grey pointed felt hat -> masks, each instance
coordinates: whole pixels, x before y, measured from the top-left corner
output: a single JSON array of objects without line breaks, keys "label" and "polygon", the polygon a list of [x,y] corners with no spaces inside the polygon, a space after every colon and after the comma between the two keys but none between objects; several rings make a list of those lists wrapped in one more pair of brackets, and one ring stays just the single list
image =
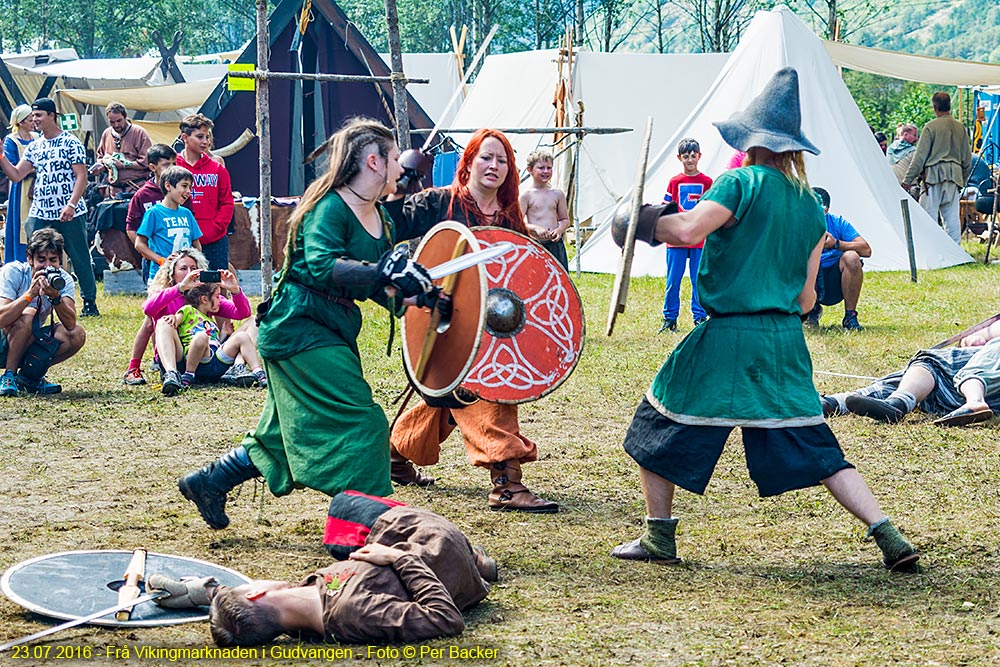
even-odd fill
[{"label": "grey pointed felt hat", "polygon": [[728,120],[713,123],[719,130],[726,143],[737,150],[746,151],[752,147],[764,147],[776,153],[791,151],[805,151],[818,155],[821,151],[802,134],[798,76],[797,71],[789,66],[778,70],[759,95],[753,99],[745,109],[732,115]]}]

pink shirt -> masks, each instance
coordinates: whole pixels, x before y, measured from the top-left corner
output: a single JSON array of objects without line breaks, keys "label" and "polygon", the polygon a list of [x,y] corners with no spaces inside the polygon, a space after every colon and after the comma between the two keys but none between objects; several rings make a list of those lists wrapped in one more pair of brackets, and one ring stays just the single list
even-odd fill
[{"label": "pink shirt", "polygon": [[[168,288],[148,298],[143,307],[145,314],[153,319],[154,323],[164,316],[174,314],[185,305],[184,296],[176,285]],[[251,310],[249,302],[243,291],[232,294],[232,300],[225,298],[220,299],[219,310],[213,314],[234,320],[241,320],[250,316]]]}]

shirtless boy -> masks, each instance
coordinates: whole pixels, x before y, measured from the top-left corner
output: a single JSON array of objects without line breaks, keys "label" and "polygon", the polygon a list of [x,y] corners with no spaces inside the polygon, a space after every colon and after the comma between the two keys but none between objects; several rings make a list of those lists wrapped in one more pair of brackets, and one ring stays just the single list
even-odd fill
[{"label": "shirtless boy", "polygon": [[527,158],[528,171],[531,176],[531,185],[524,190],[519,199],[520,204],[530,236],[546,248],[559,262],[564,268],[568,270],[568,257],[562,237],[570,222],[565,194],[560,190],[552,187],[550,181],[552,176],[553,156],[546,150],[538,150],[531,153]]}]

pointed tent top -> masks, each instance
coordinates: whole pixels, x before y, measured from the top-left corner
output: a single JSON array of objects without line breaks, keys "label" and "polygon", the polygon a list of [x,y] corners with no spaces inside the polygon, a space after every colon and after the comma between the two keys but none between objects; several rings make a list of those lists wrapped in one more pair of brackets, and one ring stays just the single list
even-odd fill
[{"label": "pointed tent top", "polygon": [[[725,144],[713,123],[747,107],[779,69],[792,66],[799,74],[802,131],[822,148],[822,156],[807,155],[805,163],[810,184],[828,189],[832,198],[831,213],[846,218],[871,245],[874,254],[864,262],[866,271],[907,270],[908,258],[900,201],[908,200],[917,265],[921,269],[941,268],[972,261],[971,257],[936,224],[929,215],[903,192],[865,121],[819,38],[790,10],[783,7],[757,13],[724,68],[685,120],[651,160],[646,176],[648,202],[659,196],[671,176],[677,173],[676,147],[678,139],[689,136],[698,139],[703,149],[699,170],[715,179],[725,171],[734,150]],[[602,223],[581,251],[582,270],[610,273],[616,270],[619,253],[608,232],[609,224]],[[637,248],[632,275],[663,275],[662,248]]]}]

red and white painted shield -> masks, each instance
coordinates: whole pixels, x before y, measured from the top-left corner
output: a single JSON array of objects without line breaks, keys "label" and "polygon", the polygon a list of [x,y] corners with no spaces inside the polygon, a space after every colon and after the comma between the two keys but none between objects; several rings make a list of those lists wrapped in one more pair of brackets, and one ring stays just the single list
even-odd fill
[{"label": "red and white painted shield", "polygon": [[484,400],[498,403],[517,404],[536,400],[555,390],[574,371],[582,352],[585,330],[582,304],[578,293],[567,272],[542,246],[525,236],[509,230],[493,227],[473,227],[472,231],[482,248],[504,241],[514,242],[516,249],[484,264],[487,280],[486,321],[477,355],[461,386]]}]

